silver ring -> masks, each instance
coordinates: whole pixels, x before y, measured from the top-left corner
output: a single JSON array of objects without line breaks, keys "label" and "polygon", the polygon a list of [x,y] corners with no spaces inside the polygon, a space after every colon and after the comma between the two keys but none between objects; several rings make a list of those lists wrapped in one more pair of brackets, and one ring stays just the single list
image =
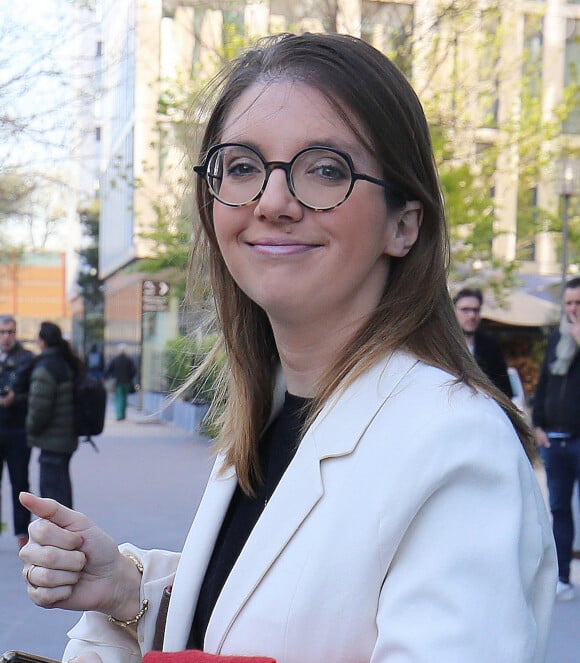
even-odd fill
[{"label": "silver ring", "polygon": [[37,565],[33,564],[27,569],[25,576],[26,582],[28,583],[31,588],[35,590],[39,588],[39,587],[32,582],[30,576],[33,569],[37,567]]}]

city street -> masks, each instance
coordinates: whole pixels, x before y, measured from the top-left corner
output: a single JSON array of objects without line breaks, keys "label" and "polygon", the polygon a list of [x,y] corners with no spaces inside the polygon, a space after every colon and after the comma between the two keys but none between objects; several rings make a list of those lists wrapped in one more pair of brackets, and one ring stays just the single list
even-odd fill
[{"label": "city street", "polygon": [[[130,409],[129,420],[120,423],[108,418],[105,434],[97,438],[98,454],[87,444],[82,444],[72,461],[75,507],[84,512],[110,533],[119,543],[128,540],[143,548],[155,547],[177,550],[181,547],[200,498],[211,465],[208,440],[183,431],[169,424],[153,422]],[[8,477],[5,471],[2,489],[2,520],[10,525],[0,538],[0,652],[9,649],[19,649],[34,652],[48,657],[59,658],[66,643],[66,632],[78,618],[76,614],[58,610],[45,610],[34,606],[27,597],[11,526],[11,508]],[[546,663],[580,663],[580,595],[572,602],[556,604],[549,653]],[[36,490],[38,478],[35,451],[31,465],[32,486]],[[580,588],[580,561],[575,561],[573,582]]]}]

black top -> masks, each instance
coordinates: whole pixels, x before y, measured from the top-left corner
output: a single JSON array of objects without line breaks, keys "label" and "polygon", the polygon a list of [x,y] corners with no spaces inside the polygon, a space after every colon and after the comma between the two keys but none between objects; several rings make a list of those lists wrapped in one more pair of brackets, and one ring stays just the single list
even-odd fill
[{"label": "black top", "polygon": [[114,378],[117,382],[125,384],[130,384],[135,376],[136,374],[136,368],[134,363],[130,357],[123,352],[112,359],[105,372],[105,378]]},{"label": "black top", "polygon": [[206,630],[212,613],[220,593],[242,549],[268,501],[297,450],[300,431],[304,423],[306,415],[306,406],[310,400],[286,393],[283,408],[268,428],[260,441],[259,453],[260,463],[265,483],[254,488],[256,497],[249,497],[237,486],[222,524],[201,588],[189,638],[187,648],[202,650]]},{"label": "black top", "polygon": [[560,330],[555,330],[550,336],[544,359],[538,384],[535,392],[532,418],[534,426],[541,427],[544,431],[569,433],[576,437],[580,436],[580,353],[577,353],[565,375],[555,375],[550,372],[550,366],[556,359],[556,347],[560,338]]}]

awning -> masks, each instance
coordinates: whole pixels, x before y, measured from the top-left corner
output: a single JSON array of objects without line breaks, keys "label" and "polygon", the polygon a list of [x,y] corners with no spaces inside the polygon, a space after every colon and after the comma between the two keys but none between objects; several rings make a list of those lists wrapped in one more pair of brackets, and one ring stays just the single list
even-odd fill
[{"label": "awning", "polygon": [[560,318],[560,305],[521,291],[515,291],[506,296],[503,306],[496,306],[493,302],[485,303],[482,308],[482,318],[503,324],[515,326],[541,327],[557,324]]}]

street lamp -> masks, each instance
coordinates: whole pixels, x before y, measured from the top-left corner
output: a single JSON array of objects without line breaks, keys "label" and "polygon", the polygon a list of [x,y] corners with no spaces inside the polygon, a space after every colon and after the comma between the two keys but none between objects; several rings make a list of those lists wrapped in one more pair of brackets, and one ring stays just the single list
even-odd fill
[{"label": "street lamp", "polygon": [[580,163],[578,159],[570,160],[566,158],[561,163],[559,177],[559,192],[563,199],[562,232],[562,249],[561,272],[561,289],[563,294],[567,278],[568,264],[568,233],[570,201],[573,195],[577,194],[580,190]]}]

